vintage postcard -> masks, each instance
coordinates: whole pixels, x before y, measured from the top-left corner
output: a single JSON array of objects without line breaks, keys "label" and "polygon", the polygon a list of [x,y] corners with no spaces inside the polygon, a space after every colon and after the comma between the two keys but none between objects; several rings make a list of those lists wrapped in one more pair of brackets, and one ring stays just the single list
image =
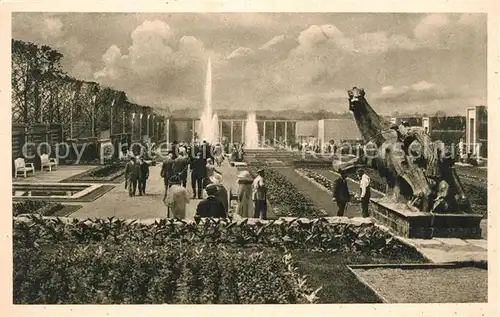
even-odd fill
[{"label": "vintage postcard", "polygon": [[498,104],[498,6],[492,1],[435,1],[429,2],[359,1],[339,2],[299,1],[292,3],[253,1],[95,2],[10,2],[1,3],[2,55],[1,96],[4,107],[2,139],[6,152],[3,199],[4,297],[6,316],[110,314],[172,314],[215,315],[247,312],[273,315],[380,314],[498,315],[498,214],[495,209],[495,141],[494,119]]}]

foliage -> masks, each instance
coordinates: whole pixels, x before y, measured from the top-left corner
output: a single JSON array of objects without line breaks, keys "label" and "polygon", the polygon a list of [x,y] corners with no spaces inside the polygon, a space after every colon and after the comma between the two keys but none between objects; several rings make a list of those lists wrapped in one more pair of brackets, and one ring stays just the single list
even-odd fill
[{"label": "foliage", "polygon": [[18,202],[12,204],[13,214],[14,217],[25,214],[34,214],[42,216],[47,216],[51,215],[56,211],[62,208],[64,206],[59,203],[53,203],[45,201],[27,200],[26,201]]},{"label": "foliage", "polygon": [[237,304],[278,304],[315,302],[317,291],[313,292],[298,275],[289,255],[283,256],[279,253],[254,250],[239,251],[222,246],[204,245],[192,245],[188,246],[172,241],[161,247],[139,245],[133,242],[119,245],[101,243],[88,245],[83,248],[77,245],[63,244],[53,246],[49,244],[34,245],[30,247],[15,245],[14,250],[14,303],[19,304],[146,304],[216,304],[220,303]]},{"label": "foliage", "polygon": [[156,221],[151,224],[142,224],[135,221],[129,222],[113,218],[81,221],[77,219],[66,222],[57,218],[49,219],[30,215],[29,219],[14,219],[13,238],[15,244],[27,247],[43,244],[89,244],[100,243],[121,245],[131,243],[135,243],[147,246],[161,246],[168,245],[173,240],[180,244],[192,244],[203,243],[209,245],[225,245],[241,247],[261,246],[292,249],[305,249],[343,253],[350,252],[366,254],[377,254],[406,256],[410,259],[421,257],[415,250],[401,243],[389,234],[380,230],[372,223],[359,224],[355,222],[335,223],[330,223],[324,218],[307,221],[302,220],[257,222],[253,224],[248,223],[248,219],[238,222],[223,220],[207,219],[207,221],[189,222],[173,219]]},{"label": "foliage", "polygon": [[[267,186],[268,200],[278,216],[301,217],[305,217],[309,218],[314,217],[320,217],[324,215],[315,205],[313,201],[302,193],[284,176],[272,169],[265,168]],[[255,178],[257,168],[252,167],[248,170]]]},{"label": "foliage", "polygon": [[[124,131],[131,131],[132,112],[151,113],[151,108],[134,104],[129,102],[124,92],[101,86],[97,83],[75,79],[64,73],[61,66],[63,55],[50,47],[18,40],[12,40],[12,122],[29,124],[40,123],[69,123],[71,119],[73,123],[73,128],[70,132],[69,124],[65,124],[64,134],[76,138],[88,137],[92,135],[91,123],[94,119],[95,134],[111,128],[111,116],[113,112],[113,133]],[[158,115],[155,122],[162,122],[162,118]],[[142,128],[146,127],[145,120]],[[124,115],[129,119],[125,120]],[[146,121],[147,116],[143,116]]]}]

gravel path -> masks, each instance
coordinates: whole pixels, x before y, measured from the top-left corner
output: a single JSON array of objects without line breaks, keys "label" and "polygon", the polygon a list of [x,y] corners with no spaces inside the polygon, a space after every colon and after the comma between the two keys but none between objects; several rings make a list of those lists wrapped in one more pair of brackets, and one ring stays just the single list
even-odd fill
[{"label": "gravel path", "polygon": [[488,274],[487,270],[477,268],[467,267],[465,268],[455,268],[413,269],[397,269],[377,268],[364,270],[358,269],[354,270],[358,275],[383,297],[390,303],[458,303],[487,302],[488,289],[487,284],[488,278]]}]

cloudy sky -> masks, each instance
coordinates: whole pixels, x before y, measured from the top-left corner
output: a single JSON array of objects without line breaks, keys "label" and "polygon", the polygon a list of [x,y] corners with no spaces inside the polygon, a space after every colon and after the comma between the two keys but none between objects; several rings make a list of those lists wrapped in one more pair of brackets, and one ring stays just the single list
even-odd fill
[{"label": "cloudy sky", "polygon": [[441,110],[449,114],[462,114],[468,106],[486,104],[486,61],[487,43],[486,16],[482,14],[398,14],[294,13],[287,14],[215,13],[128,14],[118,13],[14,13],[12,25],[13,38],[52,46],[64,54],[63,68],[71,75],[80,79],[91,80],[126,92],[131,100],[140,104],[175,109],[186,107],[202,109],[203,92],[207,59],[211,57],[213,68],[213,104],[215,109],[323,109],[341,113],[347,109],[346,90],[353,86],[364,87],[369,101],[379,113],[389,114],[395,111],[430,113]]}]

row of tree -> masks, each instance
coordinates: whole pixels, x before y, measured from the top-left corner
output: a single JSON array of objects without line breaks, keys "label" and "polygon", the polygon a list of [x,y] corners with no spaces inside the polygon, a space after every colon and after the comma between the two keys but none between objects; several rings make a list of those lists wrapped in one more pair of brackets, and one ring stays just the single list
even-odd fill
[{"label": "row of tree", "polygon": [[[147,127],[155,126],[159,123],[163,125],[163,116],[159,110],[135,104],[129,101],[125,92],[102,86],[95,82],[79,80],[68,76],[61,67],[62,54],[48,46],[12,39],[12,123],[31,124],[37,123],[64,124],[65,135],[73,134],[73,138],[96,136],[102,131],[112,129],[111,134],[130,133],[132,129],[132,124],[142,127],[142,133],[146,132]],[[142,120],[147,120],[148,114],[150,122],[144,121],[142,125],[137,124],[142,113]]]}]

